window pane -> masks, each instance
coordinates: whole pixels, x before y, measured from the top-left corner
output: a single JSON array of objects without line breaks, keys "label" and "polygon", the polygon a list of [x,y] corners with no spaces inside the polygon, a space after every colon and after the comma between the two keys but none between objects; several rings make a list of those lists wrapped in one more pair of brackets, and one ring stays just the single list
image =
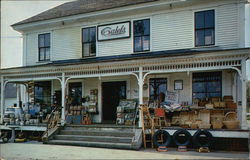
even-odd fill
[{"label": "window pane", "polygon": [[83,57],[88,57],[90,52],[90,44],[89,43],[85,43],[84,45],[83,43]]},{"label": "window pane", "polygon": [[206,95],[210,98],[211,97],[221,97],[221,94],[219,93],[208,93],[208,95]]},{"label": "window pane", "polygon": [[164,94],[165,96],[167,89],[167,79],[165,78],[154,78],[150,79],[149,85],[150,89],[149,87],[150,91],[149,89],[150,95],[150,100],[155,100],[159,99],[159,95],[162,94]]},{"label": "window pane", "polygon": [[39,53],[39,60],[44,60],[45,50],[44,48],[40,48]]},{"label": "window pane", "polygon": [[204,12],[196,12],[195,15],[195,28],[197,29],[204,28],[205,24],[204,23]]},{"label": "window pane", "polygon": [[206,87],[204,82],[194,82],[193,85],[193,92],[206,92]]},{"label": "window pane", "polygon": [[141,37],[134,37],[134,50],[135,52],[140,51],[142,51],[142,45],[141,47],[142,43]]},{"label": "window pane", "polygon": [[205,99],[206,98],[206,94],[204,93],[193,93],[193,98],[201,99]]},{"label": "window pane", "polygon": [[146,51],[150,49],[149,44],[150,46],[150,37],[148,36],[143,36],[143,50]]},{"label": "window pane", "polygon": [[149,35],[150,33],[150,20],[143,20],[143,26],[144,30],[143,28],[144,33],[142,34],[146,35]]},{"label": "window pane", "polygon": [[44,47],[44,35],[39,35],[39,41],[38,44],[39,42],[39,47]]},{"label": "window pane", "polygon": [[49,47],[50,45],[50,34],[45,34],[44,38],[45,36],[45,42],[44,42],[46,47]]},{"label": "window pane", "polygon": [[36,82],[35,85],[35,103],[39,103],[43,105],[40,106],[46,105],[50,105],[51,103],[51,82],[47,82],[48,81],[44,82]]},{"label": "window pane", "polygon": [[72,100],[72,104],[75,105],[81,105],[82,93],[82,83],[69,83],[69,95]]},{"label": "window pane", "polygon": [[96,40],[96,29],[97,28],[93,27],[91,28],[90,29],[90,36],[89,40],[92,42],[95,42]]},{"label": "window pane", "polygon": [[45,56],[46,60],[50,60],[50,48],[46,48],[46,55]]},{"label": "window pane", "polygon": [[197,30],[196,33],[196,46],[204,45],[205,44],[204,35],[204,30]]},{"label": "window pane", "polygon": [[205,32],[205,45],[209,45],[214,44],[214,29],[206,29]]},{"label": "window pane", "polygon": [[211,11],[207,11],[203,14],[205,14],[205,26],[206,28],[210,27],[214,27],[214,10],[209,10]]},{"label": "window pane", "polygon": [[207,82],[207,91],[210,92],[221,92],[221,83],[219,82]]},{"label": "window pane", "polygon": [[134,21],[134,36],[139,36],[143,34],[144,32],[143,21],[139,20],[141,21]]},{"label": "window pane", "polygon": [[97,43],[94,42],[90,43],[90,53],[91,55],[95,55],[96,53],[96,44]]},{"label": "window pane", "polygon": [[[222,92],[221,83],[221,72],[201,72],[199,73],[193,73],[193,98],[197,98],[202,99],[213,97],[221,97],[221,90]],[[197,80],[199,79],[200,81],[198,82]],[[201,78],[202,77],[204,78]]]},{"label": "window pane", "polygon": [[83,42],[89,42],[89,29],[83,29],[83,37],[82,35]]}]

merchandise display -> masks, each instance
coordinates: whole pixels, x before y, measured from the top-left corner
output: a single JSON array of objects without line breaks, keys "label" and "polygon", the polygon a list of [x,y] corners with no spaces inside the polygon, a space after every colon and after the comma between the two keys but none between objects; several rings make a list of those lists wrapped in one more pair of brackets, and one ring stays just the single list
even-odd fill
[{"label": "merchandise display", "polygon": [[131,100],[127,99],[129,100],[120,100],[119,105],[117,107],[117,115],[116,124],[123,125],[121,124],[129,125],[133,125],[134,120],[136,115],[136,106],[137,104],[135,100]]}]

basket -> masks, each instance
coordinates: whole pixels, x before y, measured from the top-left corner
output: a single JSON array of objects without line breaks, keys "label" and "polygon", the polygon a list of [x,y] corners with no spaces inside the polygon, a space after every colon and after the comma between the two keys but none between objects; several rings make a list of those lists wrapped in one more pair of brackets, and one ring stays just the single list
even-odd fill
[{"label": "basket", "polygon": [[214,105],[210,103],[205,105],[206,109],[213,109],[214,107]]},{"label": "basket", "polygon": [[211,124],[212,123],[222,122],[223,121],[225,117],[222,115],[218,116],[220,115],[212,115],[210,116],[211,120]]},{"label": "basket", "polygon": [[194,123],[193,122],[190,126],[190,128],[195,129],[198,127],[198,124]]},{"label": "basket", "polygon": [[219,104],[221,108],[225,108],[226,104],[225,106],[225,102],[219,102]]},{"label": "basket", "polygon": [[227,108],[236,109],[237,108],[237,104],[233,102],[226,102],[226,106]]},{"label": "basket", "polygon": [[210,111],[208,110],[200,110],[199,112],[199,116],[198,116],[200,120],[201,118],[202,122],[202,123],[209,124],[210,122]]},{"label": "basket", "polygon": [[235,121],[223,121],[223,123],[226,127],[228,129],[238,129],[239,127],[240,122],[237,120]]},{"label": "basket", "polygon": [[225,116],[225,121],[236,121],[237,120],[237,116],[236,112],[228,112]]},{"label": "basket", "polygon": [[219,102],[220,101],[220,97],[212,97],[211,100],[212,104],[214,102]]},{"label": "basket", "polygon": [[202,129],[209,129],[211,126],[211,124],[204,123],[200,123],[199,125],[198,123],[198,127]]},{"label": "basket", "polygon": [[214,106],[215,108],[219,108],[220,106],[220,102],[214,102]]},{"label": "basket", "polygon": [[229,100],[229,102],[233,101],[233,97],[231,96],[224,96],[223,99],[223,101],[228,102]]},{"label": "basket", "polygon": [[189,120],[194,121],[197,119],[198,119],[198,115],[196,111],[193,111],[189,112]]},{"label": "basket", "polygon": [[189,113],[187,112],[181,112],[179,117],[180,119],[181,124],[185,124],[185,121],[189,120]]},{"label": "basket", "polygon": [[224,126],[223,125],[222,121],[218,122],[218,121],[214,122],[212,124],[213,129],[220,129]]}]

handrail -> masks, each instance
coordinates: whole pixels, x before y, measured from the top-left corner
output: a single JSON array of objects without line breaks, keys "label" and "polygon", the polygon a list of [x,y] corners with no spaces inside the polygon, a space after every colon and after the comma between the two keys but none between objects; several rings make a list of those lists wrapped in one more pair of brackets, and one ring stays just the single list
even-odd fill
[{"label": "handrail", "polygon": [[54,112],[58,110],[56,109],[59,109],[59,106],[55,106],[55,107],[51,112],[48,118],[48,120],[46,126],[46,130],[47,140],[48,138],[49,134],[48,136],[49,125]]}]

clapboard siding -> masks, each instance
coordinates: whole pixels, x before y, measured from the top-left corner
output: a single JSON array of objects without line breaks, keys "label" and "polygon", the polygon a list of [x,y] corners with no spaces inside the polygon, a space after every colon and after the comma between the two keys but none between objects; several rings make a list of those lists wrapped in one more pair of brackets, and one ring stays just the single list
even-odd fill
[{"label": "clapboard siding", "polygon": [[52,38],[53,45],[53,49],[52,60],[57,60],[72,59],[76,59],[81,57],[81,31],[79,27],[75,27],[71,28],[57,30],[54,30],[52,35],[53,39]]},{"label": "clapboard siding", "polygon": [[234,48],[239,46],[239,24],[238,20],[239,20],[238,16],[239,14],[238,9],[238,5],[236,4],[231,4],[227,5],[220,6],[217,8],[217,12],[216,16],[217,20],[217,24],[216,28],[217,30],[216,34],[217,38],[216,44],[219,46],[223,46],[225,48]]},{"label": "clapboard siding", "polygon": [[[125,21],[132,21],[137,19],[150,18],[151,20],[151,51],[170,50],[176,49],[191,48],[195,47],[194,44],[194,13],[197,11],[209,9],[215,9],[215,19],[216,23],[215,30],[215,46],[218,46],[222,48],[234,48],[239,47],[240,42],[239,25],[239,4],[231,2],[235,1],[224,1],[226,2],[218,5],[216,2],[196,4],[196,5],[158,12],[159,13],[150,12],[146,15],[143,14],[131,16],[124,16],[114,20],[110,19],[97,19],[93,22],[80,22],[73,25],[75,26],[66,25],[65,28],[51,29],[52,38],[51,61],[82,58],[81,29],[84,26],[94,26]],[[97,56],[106,56],[128,54],[133,54],[133,33],[131,33],[131,37],[117,40],[101,41],[97,42]],[[27,35],[27,65],[32,65],[37,64],[38,55],[37,46],[37,33]]]},{"label": "clapboard siding", "polygon": [[131,38],[125,38],[127,39],[122,39],[107,41],[98,42],[98,56],[103,56],[116,55],[129,54],[131,53],[132,43]]},{"label": "clapboard siding", "polygon": [[182,48],[191,48],[193,44],[193,28],[192,11],[183,11],[179,12],[166,14],[162,14],[153,16],[152,21],[152,47],[154,51],[165,50],[175,49]]},{"label": "clapboard siding", "polygon": [[36,63],[37,61],[38,63],[38,36],[37,38],[38,34],[36,33],[32,33],[34,34],[28,34],[26,38],[27,38],[27,42],[26,55],[26,65],[35,65]]}]

